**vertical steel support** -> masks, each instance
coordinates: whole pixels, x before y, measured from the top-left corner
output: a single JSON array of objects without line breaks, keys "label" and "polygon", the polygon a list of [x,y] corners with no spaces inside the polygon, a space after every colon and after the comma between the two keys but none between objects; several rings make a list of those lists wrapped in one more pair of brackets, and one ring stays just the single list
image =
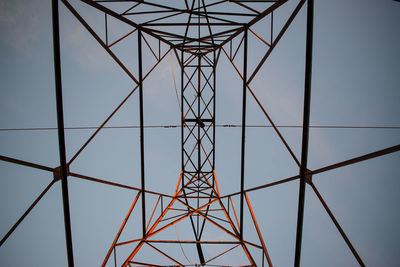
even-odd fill
[{"label": "vertical steel support", "polygon": [[145,194],[145,184],[144,153],[144,134],[143,101],[143,86],[142,63],[142,33],[140,28],[138,31],[138,58],[139,80],[139,98],[140,120],[140,140],[141,162],[141,181],[142,203],[142,227],[143,239],[146,235],[146,227]]},{"label": "vertical steel support", "polygon": [[58,134],[59,152],[61,171],[61,177],[62,193],[64,217],[65,231],[67,252],[68,264],[70,267],[74,266],[73,253],[72,239],[70,215],[68,191],[68,185],[67,176],[68,176],[66,159],[65,138],[64,131],[63,108],[62,91],[61,68],[60,49],[59,26],[59,19],[58,0],[52,0],[52,13],[53,35],[54,70],[55,74],[56,105],[57,111]]},{"label": "vertical steel support", "polygon": [[244,39],[243,62],[243,93],[242,116],[242,131],[241,154],[241,183],[240,206],[240,222],[239,229],[240,239],[243,240],[243,225],[244,207],[243,202],[244,204],[244,179],[245,171],[244,173],[245,163],[245,146],[246,112],[246,103],[247,81],[247,41],[248,29],[245,25],[244,35]]},{"label": "vertical steel support", "polygon": [[[200,120],[202,115],[201,112],[201,88],[201,55],[199,52],[198,59],[198,82],[197,105],[198,105],[197,112],[197,120]],[[201,127],[199,123],[197,123],[197,141],[198,157],[197,176],[200,180],[201,174]],[[204,254],[203,253],[202,248],[200,243],[196,243],[196,246],[201,264],[205,264]],[[199,215],[197,214],[196,216],[197,220],[197,224],[195,236],[197,241],[200,241],[199,226]],[[199,208],[200,207],[199,198],[197,200],[197,208]],[[198,198],[199,197],[199,193],[197,193]],[[200,184],[200,182],[197,183]]]},{"label": "vertical steel support", "polygon": [[302,239],[302,235],[304,211],[305,189],[307,168],[308,150],[309,128],[310,107],[311,89],[312,60],[313,29],[313,26],[314,0],[307,0],[307,20],[306,53],[305,79],[304,98],[303,124],[302,143],[302,148],[300,172],[299,199],[298,206],[298,210],[297,231],[296,238],[295,259],[294,266],[296,267],[300,266],[301,249]]},{"label": "vertical steel support", "polygon": [[[181,64],[181,100],[180,98],[181,107],[180,105],[181,111],[181,148],[182,146],[181,153],[181,166],[182,172],[186,171],[185,170],[184,165],[184,130],[185,124],[184,119],[184,52],[182,48],[181,53],[181,60],[180,58]],[[184,174],[183,174],[182,181],[182,187],[183,189],[184,179]]]},{"label": "vertical steel support", "polygon": [[[201,54],[199,54],[198,57],[198,66],[197,70],[198,70],[197,99],[197,109],[196,120],[201,120],[201,88],[202,84],[201,83]],[[200,179],[201,171],[201,127],[199,123],[197,123],[197,138],[198,160],[197,165],[198,163],[197,170],[197,175]]]},{"label": "vertical steel support", "polygon": [[[213,170],[215,170],[215,160],[216,156],[215,155],[216,150],[215,152],[216,137],[215,139],[216,134],[215,130],[216,116],[216,67],[217,63],[216,52],[214,49],[213,54],[213,93],[214,98],[213,103],[213,139],[214,149],[212,162]],[[214,174],[215,176],[215,173]]]}]

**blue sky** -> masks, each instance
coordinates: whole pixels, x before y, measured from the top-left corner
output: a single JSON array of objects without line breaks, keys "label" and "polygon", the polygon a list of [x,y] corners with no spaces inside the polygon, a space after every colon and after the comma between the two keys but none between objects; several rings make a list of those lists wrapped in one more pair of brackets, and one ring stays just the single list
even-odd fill
[{"label": "blue sky", "polygon": [[[399,126],[400,40],[397,27],[400,21],[400,3],[387,0],[340,0],[336,1],[320,0],[315,2],[314,42],[311,111],[311,125],[380,126]],[[55,98],[53,71],[50,1],[10,1],[0,0],[0,128],[56,127]],[[314,182],[367,266],[399,266],[400,239],[398,203],[400,189],[399,152],[316,175]],[[99,126],[135,85],[61,3],[60,18],[65,127]],[[135,195],[129,191],[69,178],[72,227],[76,266],[95,266],[100,264]],[[302,125],[305,43],[305,12],[303,8],[277,47],[251,84],[252,88],[277,125]],[[0,249],[0,266],[23,266],[28,262],[34,266],[67,266],[60,185],[56,183]],[[71,171],[133,186],[140,186],[139,133],[138,129],[104,129],[71,166]],[[293,264],[297,208],[298,181],[249,193],[251,201],[275,266],[289,266]],[[309,169],[314,169],[391,146],[400,144],[399,129],[310,129]],[[357,262],[309,186],[306,192],[306,203],[304,224],[302,266],[357,266]],[[271,128],[249,128],[246,139],[246,189],[298,174],[295,163]],[[49,173],[0,161],[0,208],[1,212],[0,231],[2,237],[53,178]],[[173,194],[180,170],[180,130],[176,128],[145,129],[145,146],[147,187],[152,190]],[[171,69],[171,60],[169,54],[144,83],[145,125],[179,124],[180,120]],[[0,154],[52,167],[59,166],[57,132],[53,130],[35,131],[0,131]],[[240,144],[241,132],[239,128],[217,128],[216,172],[222,195],[238,191],[240,184]],[[217,124],[239,124],[241,120],[241,81],[227,59],[221,54],[217,75]],[[138,94],[134,93],[108,125],[139,125]],[[137,73],[136,35],[134,34],[115,49],[116,53],[124,57],[124,63]],[[95,130],[66,130],[67,158],[71,157]],[[102,34],[102,15],[81,3],[70,1],[98,31]],[[248,96],[248,125],[270,125],[252,98]],[[299,159],[301,148],[301,128],[280,128]],[[249,69],[266,50],[254,37],[250,37]],[[276,31],[292,8],[297,1],[290,1],[277,14]],[[116,37],[129,31],[129,27],[110,21]],[[141,231],[134,227],[140,220],[134,220],[129,229],[132,235]],[[174,74],[179,81],[178,63],[173,57]],[[148,55],[145,59],[146,66],[153,63]],[[254,28],[262,33],[264,28],[261,24]]]}]

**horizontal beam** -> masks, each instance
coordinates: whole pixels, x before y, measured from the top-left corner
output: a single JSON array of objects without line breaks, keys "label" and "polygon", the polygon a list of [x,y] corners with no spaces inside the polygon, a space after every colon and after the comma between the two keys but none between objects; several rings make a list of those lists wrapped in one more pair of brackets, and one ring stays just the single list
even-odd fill
[{"label": "horizontal beam", "polygon": [[[0,160],[12,163],[29,167],[43,170],[51,172],[55,171],[53,170],[55,169],[46,166],[37,164],[30,162],[25,161],[13,158],[0,155]],[[57,129],[56,127],[55,129]]]},{"label": "horizontal beam", "polygon": [[[141,191],[141,189],[134,187],[109,181],[96,178],[80,174],[71,172],[70,171],[69,176],[76,178],[82,179],[90,181],[104,184],[122,188],[128,189],[136,191]],[[152,194],[160,196],[168,197],[169,198],[173,198],[173,196],[168,195],[151,191],[147,190],[144,191],[147,193]]]},{"label": "horizontal beam", "polygon": [[313,175],[327,171],[341,167],[353,164],[370,159],[381,156],[396,152],[400,150],[400,144],[390,147],[367,154],[347,160],[335,164],[329,165],[309,172]]},{"label": "horizontal beam", "polygon": [[[310,125],[309,128],[312,129],[388,129],[399,130],[400,126],[362,126],[340,125]],[[33,127],[31,128],[0,128],[0,132],[3,131],[38,131],[57,130],[57,127]],[[121,125],[119,126],[107,126],[101,127],[104,129],[138,129],[141,127],[137,125]],[[100,126],[78,126],[74,127],[64,127],[65,130],[85,130],[98,129]],[[178,128],[183,127],[180,125],[144,125],[144,128]],[[222,127],[227,128],[242,127],[242,125],[234,124],[218,124],[214,127]],[[247,128],[272,128],[275,126],[269,125],[256,125],[246,125]],[[276,128],[302,128],[302,125],[275,125]],[[201,66],[204,67],[210,67],[208,66]]]},{"label": "horizontal beam", "polygon": [[[284,179],[280,180],[270,183],[254,187],[247,189],[244,190],[245,193],[262,189],[285,183],[298,179],[300,176],[301,175],[297,175]],[[238,195],[242,192],[235,192],[221,197],[221,199],[234,196],[237,195]]]}]

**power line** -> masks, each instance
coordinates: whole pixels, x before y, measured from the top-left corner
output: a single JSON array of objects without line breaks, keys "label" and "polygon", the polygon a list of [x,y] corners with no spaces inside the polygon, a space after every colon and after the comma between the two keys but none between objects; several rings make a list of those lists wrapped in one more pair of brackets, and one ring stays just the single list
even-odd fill
[{"label": "power line", "polygon": [[[400,126],[362,126],[340,125],[313,125],[309,128],[320,129],[400,129]],[[26,128],[0,128],[0,132],[7,131],[36,131],[57,130],[57,127],[28,127]],[[139,129],[141,126],[131,125],[124,126],[104,126],[103,129]],[[65,130],[88,130],[97,129],[100,127],[94,126],[77,126],[75,127],[65,127]],[[143,128],[180,128],[182,125],[147,125]],[[238,124],[219,124],[214,127],[221,128],[241,128],[242,126]],[[277,125],[276,128],[302,128],[302,125]],[[251,128],[272,128],[272,125],[246,125],[246,127]]]}]

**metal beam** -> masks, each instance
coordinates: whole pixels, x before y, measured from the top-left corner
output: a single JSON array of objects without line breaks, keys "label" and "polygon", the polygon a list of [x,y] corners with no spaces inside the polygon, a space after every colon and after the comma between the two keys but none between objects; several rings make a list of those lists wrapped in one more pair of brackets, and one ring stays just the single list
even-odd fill
[{"label": "metal beam", "polygon": [[[198,72],[198,76],[197,101],[197,117],[201,122],[201,66],[201,57],[202,56],[198,55],[198,64],[197,68]],[[198,160],[197,165],[197,177],[200,178],[201,162],[201,124],[197,122],[197,153],[198,151],[197,160]],[[196,243],[196,247],[198,252],[200,263],[203,264],[205,263],[204,255],[202,249],[201,245],[200,243]],[[197,220],[196,229],[193,229],[197,241],[201,240],[200,239],[199,234],[199,216],[197,216]],[[197,198],[197,208],[199,208],[199,198]],[[199,193],[197,193],[197,197],[199,197]]]},{"label": "metal beam", "polygon": [[54,169],[46,166],[37,164],[30,162],[25,161],[13,158],[0,155],[0,160],[12,163],[29,167],[38,169],[47,171],[52,172],[54,171]]},{"label": "metal beam", "polygon": [[[297,176],[294,176],[283,179],[277,181],[262,185],[254,187],[244,190],[244,194],[245,193],[262,189],[278,185],[299,179],[299,175],[295,175]],[[240,192],[237,192],[222,196],[221,199],[227,198],[237,195],[238,195],[242,192],[238,191]]]},{"label": "metal beam", "polygon": [[310,185],[314,191],[323,206],[331,219],[340,233],[342,237],[356,259],[360,266],[365,267],[365,265],[362,260],[347,236],[338,222],[329,208],[319,192],[313,183],[314,182],[310,182]]},{"label": "metal beam", "polygon": [[[124,220],[117,233],[116,237],[115,237],[113,242],[101,266],[103,267],[106,265],[111,254],[113,249],[115,249],[115,246],[130,216],[136,204],[141,192],[138,192]],[[116,261],[115,262],[116,264]]]},{"label": "metal beam", "polygon": [[55,79],[56,101],[57,114],[58,132],[59,152],[61,172],[62,196],[63,202],[64,218],[66,242],[68,262],[69,267],[74,266],[73,254],[73,250],[71,228],[70,215],[68,191],[67,170],[66,156],[65,141],[64,130],[63,109],[62,90],[61,69],[60,48],[59,25],[59,19],[58,0],[52,0],[52,13],[53,35],[54,65]]},{"label": "metal beam", "polygon": [[[245,192],[245,196],[248,208],[252,219],[257,232],[257,234],[262,245],[264,254],[266,256],[268,263],[269,266],[272,267],[273,265],[268,252],[264,241],[260,230],[256,219],[252,208],[248,197],[246,193]],[[264,259],[264,256],[263,257]]]},{"label": "metal beam", "polygon": [[306,45],[306,52],[305,81],[304,96],[303,119],[302,148],[301,159],[300,174],[299,193],[298,210],[297,229],[296,240],[295,257],[294,266],[296,267],[300,266],[301,249],[304,209],[305,192],[306,178],[308,154],[309,125],[310,109],[311,87],[312,59],[313,28],[313,15],[314,11],[313,8],[314,0],[307,0],[307,22]]},{"label": "metal beam", "polygon": [[146,235],[146,228],[145,195],[145,185],[144,154],[144,134],[143,101],[143,80],[142,69],[143,65],[142,60],[142,32],[140,28],[138,31],[138,58],[139,80],[139,102],[140,124],[140,141],[141,163],[141,180],[142,202],[142,229],[143,239]]},{"label": "metal beam", "polygon": [[[283,0],[279,2],[277,2],[265,10],[256,17],[250,21],[247,25],[249,27],[253,26],[253,25],[266,16],[270,14],[275,10],[288,1],[289,0]],[[234,33],[224,41],[220,44],[220,47],[224,46],[227,43],[233,39],[245,30],[243,26],[242,28],[240,28]]]},{"label": "metal beam", "polygon": [[137,85],[139,83],[137,79],[134,76],[119,59],[112,51],[107,44],[103,42],[103,41],[89,25],[72,6],[67,0],[62,0],[63,3],[70,11],[95,39],[103,48],[114,60],[124,71]]},{"label": "metal beam", "polygon": [[143,27],[135,23],[123,16],[101,5],[96,1],[97,2],[90,0],[80,0],[83,2],[105,13],[139,30],[140,29],[157,39],[158,39],[171,46],[174,44],[170,42],[161,37],[150,30]]},{"label": "metal beam", "polygon": [[399,151],[400,151],[400,144],[388,148],[377,151],[357,157],[347,160],[334,164],[330,165],[311,171],[312,175],[320,173],[334,169],[345,166],[353,164],[370,159]]},{"label": "metal beam", "polygon": [[0,243],[0,248],[8,238],[14,231],[18,226],[30,212],[36,205],[41,199],[48,191],[55,182],[55,180],[53,180],[41,193],[30,206],[18,220],[11,228],[7,233],[1,240]]},{"label": "metal beam", "polygon": [[244,31],[244,35],[243,58],[243,92],[242,115],[242,130],[241,153],[241,183],[240,206],[240,222],[239,229],[240,239],[243,240],[243,225],[244,207],[243,202],[244,204],[244,179],[245,171],[244,173],[245,163],[245,132],[246,126],[245,128],[246,122],[246,103],[247,81],[247,41],[248,29],[249,28],[245,27]]},{"label": "metal beam", "polygon": [[249,85],[253,79],[265,62],[274,49],[293,21],[302,7],[305,1],[306,0],[301,0],[296,7],[289,18],[288,19],[275,39],[271,44],[269,48],[264,56],[260,61],[259,63],[250,76],[248,81]]}]

